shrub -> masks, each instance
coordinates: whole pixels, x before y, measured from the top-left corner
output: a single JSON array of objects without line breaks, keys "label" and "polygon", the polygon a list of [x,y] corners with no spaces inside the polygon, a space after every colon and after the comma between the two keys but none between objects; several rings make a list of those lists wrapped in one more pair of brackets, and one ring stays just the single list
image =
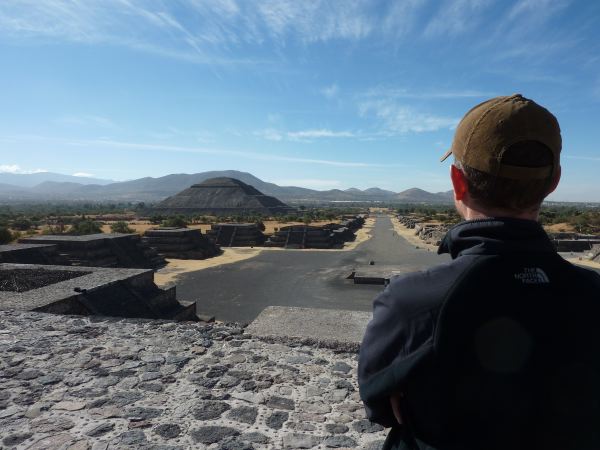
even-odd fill
[{"label": "shrub", "polygon": [[100,224],[90,219],[78,219],[73,222],[70,230],[70,234],[81,235],[94,234],[98,233],[102,233],[102,230]]},{"label": "shrub", "polygon": [[25,218],[18,218],[13,221],[11,227],[12,228],[16,230],[23,231],[29,230],[32,226],[32,225],[31,221]]},{"label": "shrub", "polygon": [[111,231],[113,233],[134,233],[135,231],[128,226],[127,222],[123,221],[119,221],[110,225]]},{"label": "shrub", "polygon": [[0,244],[7,244],[9,243],[13,240],[13,236],[9,229],[5,227],[0,227]]},{"label": "shrub", "polygon": [[167,219],[163,221],[162,226],[167,227],[187,228],[188,222],[183,216],[176,216],[174,217],[170,217]]}]

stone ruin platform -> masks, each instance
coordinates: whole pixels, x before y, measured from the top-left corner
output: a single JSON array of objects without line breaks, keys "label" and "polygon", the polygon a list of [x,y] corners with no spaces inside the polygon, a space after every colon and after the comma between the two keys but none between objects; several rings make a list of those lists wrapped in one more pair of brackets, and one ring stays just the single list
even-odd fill
[{"label": "stone ruin platform", "polygon": [[58,249],[57,245],[49,244],[30,244],[21,243],[15,244],[0,245],[0,263],[42,264],[55,265],[69,265],[68,259],[58,253]]},{"label": "stone ruin platform", "polygon": [[221,252],[220,247],[207,238],[200,230],[196,229],[182,228],[172,228],[164,227],[162,228],[150,229],[145,232],[142,241],[150,247],[154,248],[163,258],[188,259],[203,259],[217,255]]},{"label": "stone ruin platform", "polygon": [[258,338],[277,341],[296,342],[315,344],[329,348],[343,348],[353,352],[357,350],[364,334],[367,325],[372,316],[371,312],[275,306],[271,306],[264,309],[261,313],[246,329],[246,333]]},{"label": "stone ruin platform", "polygon": [[264,246],[271,247],[279,247],[297,249],[313,248],[320,249],[342,248],[345,242],[355,239],[354,233],[348,229],[338,224],[331,224],[327,226],[294,225],[282,227],[270,237]]},{"label": "stone ruin platform", "polygon": [[78,266],[111,267],[136,268],[158,268],[167,264],[162,257],[158,255],[156,251],[143,242],[138,234],[102,233],[87,235],[47,235],[24,238],[19,239],[19,243],[34,244],[49,244],[56,245],[60,254],[68,260],[71,265]]},{"label": "stone ruin platform", "polygon": [[164,450],[187,449],[317,449],[340,448],[367,450],[380,450],[387,433],[382,427],[368,421],[359,397],[356,376],[357,354],[298,344],[270,343],[251,338],[240,326],[74,317],[0,310],[0,447],[31,450],[66,449],[106,450],[127,448]]},{"label": "stone ruin platform", "polygon": [[407,272],[407,269],[402,269],[397,266],[381,265],[370,265],[368,266],[360,267],[353,270],[347,278],[353,280],[354,284],[364,284],[385,285],[389,284],[390,279],[396,275],[400,275]]},{"label": "stone ruin platform", "polygon": [[216,244],[222,247],[247,247],[262,246],[265,241],[265,237],[263,233],[256,224],[236,223],[211,224],[211,229],[207,231],[206,236]]},{"label": "stone ruin platform", "polygon": [[195,303],[183,305],[177,301],[175,287],[164,291],[155,285],[153,279],[154,271],[145,269],[114,269],[90,267],[56,266],[20,264],[0,264],[0,310],[13,310],[46,312],[60,314],[72,314],[156,319],[195,320]]}]

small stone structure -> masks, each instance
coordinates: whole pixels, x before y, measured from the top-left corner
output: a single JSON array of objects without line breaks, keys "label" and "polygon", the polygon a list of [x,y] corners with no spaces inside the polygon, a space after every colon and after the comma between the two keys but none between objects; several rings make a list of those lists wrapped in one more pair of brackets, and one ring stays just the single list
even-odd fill
[{"label": "small stone structure", "polygon": [[341,248],[346,241],[352,240],[356,237],[349,229],[339,224],[331,224],[324,226],[295,225],[282,227],[270,237],[264,246],[273,247],[296,248],[302,249],[307,248],[326,249],[337,248]]},{"label": "small stone structure", "polygon": [[211,225],[211,229],[207,231],[206,236],[216,244],[222,247],[238,247],[261,246],[265,243],[265,236],[256,224],[225,223]]},{"label": "small stone structure", "polygon": [[594,244],[592,248],[589,253],[589,258],[591,261],[600,262],[600,244]]},{"label": "small stone structure", "polygon": [[142,242],[155,249],[163,258],[188,259],[203,259],[214,256],[220,253],[220,247],[213,242],[201,233],[201,230],[185,228],[168,228],[164,227],[160,228],[147,230],[142,238]]},{"label": "small stone structure", "polygon": [[162,201],[150,211],[155,214],[172,214],[195,215],[199,214],[220,215],[259,214],[267,216],[290,213],[293,209],[274,197],[265,195],[253,187],[237,179],[224,177],[219,177],[206,180]]},{"label": "small stone structure", "polygon": [[575,233],[558,233],[549,235],[558,252],[582,252],[591,251],[594,245],[600,244],[600,236],[592,235],[587,235]]},{"label": "small stone structure", "polygon": [[60,314],[99,315],[104,316],[183,320],[196,320],[194,303],[184,306],[177,301],[175,287],[165,290],[157,287],[153,280],[154,271],[147,269],[116,269],[92,267],[52,266],[21,264],[0,264],[0,309],[46,312]]},{"label": "small stone structure", "polygon": [[165,259],[158,255],[156,251],[143,242],[138,234],[127,234],[115,233],[107,234],[99,233],[88,235],[75,236],[69,235],[46,235],[19,239],[19,243],[36,244],[52,244],[57,246],[59,254],[63,255],[73,266],[111,267],[134,268],[150,268],[154,269],[166,265]]},{"label": "small stone structure", "polygon": [[417,236],[428,244],[439,246],[443,238],[452,225],[435,225],[423,223],[424,219],[420,217],[399,215],[397,217],[400,223],[410,229],[414,229]]},{"label": "small stone structure", "polygon": [[264,245],[270,247],[298,248],[300,249],[309,247],[316,248],[332,248],[333,242],[330,230],[327,230],[321,227],[302,225],[284,226],[274,233]]},{"label": "small stone structure", "polygon": [[69,265],[69,260],[58,253],[58,246],[49,244],[18,244],[14,244],[0,245],[0,263],[40,264],[59,265]]}]

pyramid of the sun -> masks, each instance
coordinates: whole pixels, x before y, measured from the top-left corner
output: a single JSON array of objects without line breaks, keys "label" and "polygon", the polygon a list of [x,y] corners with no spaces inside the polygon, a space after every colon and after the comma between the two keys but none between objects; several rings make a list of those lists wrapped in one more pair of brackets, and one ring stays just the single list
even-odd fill
[{"label": "pyramid of the sun", "polygon": [[274,197],[265,195],[253,187],[237,179],[222,177],[205,180],[201,184],[196,184],[173,196],[167,198],[153,208],[153,212],[164,214],[207,214],[216,215],[255,214],[270,215],[289,212],[293,209]]}]

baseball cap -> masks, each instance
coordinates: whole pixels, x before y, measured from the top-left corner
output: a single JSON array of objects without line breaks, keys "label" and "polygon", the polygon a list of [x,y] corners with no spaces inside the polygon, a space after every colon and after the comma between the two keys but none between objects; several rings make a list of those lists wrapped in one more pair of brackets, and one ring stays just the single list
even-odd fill
[{"label": "baseball cap", "polygon": [[[562,144],[559,124],[555,116],[543,107],[519,94],[495,97],[472,108],[463,118],[457,127],[451,148],[440,160],[444,161],[451,153],[459,161],[467,166],[494,176],[512,179],[543,179],[555,174],[558,169]],[[553,153],[553,164],[547,164],[534,167],[527,167],[511,165],[502,162],[504,152],[513,145],[525,141],[536,141],[547,147]]]}]

